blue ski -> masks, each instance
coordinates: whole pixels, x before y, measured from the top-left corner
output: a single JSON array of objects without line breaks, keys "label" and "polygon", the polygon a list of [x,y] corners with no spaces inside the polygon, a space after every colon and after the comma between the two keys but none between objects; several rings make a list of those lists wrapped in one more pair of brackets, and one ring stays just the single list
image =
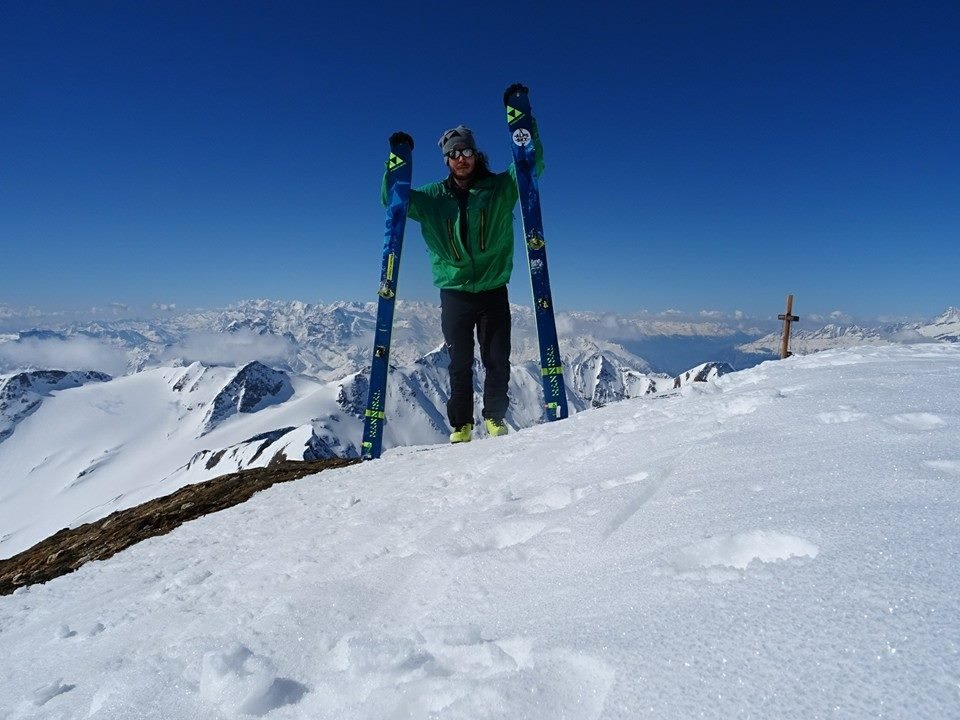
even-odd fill
[{"label": "blue ski", "polygon": [[563,373],[550,288],[538,185],[535,164],[535,152],[533,138],[533,117],[526,89],[521,87],[510,93],[505,99],[508,126],[512,135],[512,147],[532,289],[539,344],[541,369],[547,419],[552,421],[566,417],[568,412]]},{"label": "blue ski", "polygon": [[376,325],[367,406],[365,412],[361,452],[362,459],[375,459],[381,456],[384,426],[386,421],[385,408],[390,348],[400,259],[407,214],[412,174],[412,144],[404,141],[393,141],[387,163],[387,198],[386,225]]}]

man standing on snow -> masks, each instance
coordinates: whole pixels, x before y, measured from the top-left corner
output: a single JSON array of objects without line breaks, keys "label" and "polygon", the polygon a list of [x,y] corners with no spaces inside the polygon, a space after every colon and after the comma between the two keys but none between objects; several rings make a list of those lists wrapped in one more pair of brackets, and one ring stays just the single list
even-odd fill
[{"label": "man standing on snow", "polygon": [[[481,360],[486,371],[483,400],[484,425],[490,436],[506,435],[509,429],[504,420],[508,407],[508,395],[511,317],[507,289],[514,263],[513,209],[518,199],[515,168],[512,162],[506,172],[494,173],[489,169],[486,155],[479,152],[473,133],[462,124],[443,133],[438,143],[449,173],[448,178],[410,191],[408,217],[420,223],[432,268],[434,283],[441,291],[441,329],[450,355],[450,399],[446,407],[453,443],[471,441],[474,424],[473,391],[474,331],[479,342]],[[533,135],[538,176],[543,169],[542,148],[535,125]],[[518,83],[505,90],[504,100],[517,91],[528,91]],[[390,140],[406,139],[412,147],[412,138],[398,131]],[[386,178],[382,195],[386,205]]]}]

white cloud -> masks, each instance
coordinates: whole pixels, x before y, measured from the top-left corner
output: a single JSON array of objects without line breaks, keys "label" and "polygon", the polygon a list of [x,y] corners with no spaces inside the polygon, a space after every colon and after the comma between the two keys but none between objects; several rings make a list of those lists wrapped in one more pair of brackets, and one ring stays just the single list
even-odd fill
[{"label": "white cloud", "polygon": [[126,374],[130,359],[127,351],[102,343],[96,339],[83,336],[64,338],[36,338],[32,337],[0,344],[0,368],[5,372],[13,372],[25,370],[97,370],[114,376]]},{"label": "white cloud", "polygon": [[619,329],[621,322],[617,316],[607,314],[609,315],[604,315],[601,319],[601,326],[606,329],[611,330],[615,330]]},{"label": "white cloud", "polygon": [[699,314],[701,317],[713,319],[722,319],[727,316],[722,311],[714,310],[701,310]]},{"label": "white cloud", "polygon": [[168,312],[174,311],[177,307],[175,303],[152,303],[152,309],[157,310]]},{"label": "white cloud", "polygon": [[198,361],[207,365],[241,365],[257,360],[267,364],[287,361],[296,350],[296,343],[289,338],[270,334],[262,335],[249,330],[240,330],[235,332],[213,333],[195,333],[188,336],[181,342],[167,349],[164,354],[164,360],[182,359],[188,362]]},{"label": "white cloud", "polygon": [[555,320],[557,329],[559,335],[571,335],[575,334],[576,328],[576,321],[568,315],[563,313],[557,315]]},{"label": "white cloud", "polygon": [[[99,318],[109,314],[116,317],[127,313],[130,307],[128,304],[117,302],[112,302],[103,307],[97,306],[90,307],[87,315],[93,318]],[[71,313],[75,315],[83,313]]]},{"label": "white cloud", "polygon": [[20,308],[10,305],[4,304],[0,304],[0,319],[5,320],[33,320],[43,316],[42,312],[34,307]]}]

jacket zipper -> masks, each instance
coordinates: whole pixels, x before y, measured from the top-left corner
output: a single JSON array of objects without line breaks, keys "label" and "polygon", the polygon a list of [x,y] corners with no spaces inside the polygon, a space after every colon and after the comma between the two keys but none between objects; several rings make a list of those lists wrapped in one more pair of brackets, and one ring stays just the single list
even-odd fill
[{"label": "jacket zipper", "polygon": [[448,237],[452,251],[457,261],[460,261],[462,258],[456,246],[454,234],[453,229],[453,223],[452,219],[447,218],[447,223]]},{"label": "jacket zipper", "polygon": [[485,250],[485,209],[481,207],[480,212],[480,250],[483,251]]}]

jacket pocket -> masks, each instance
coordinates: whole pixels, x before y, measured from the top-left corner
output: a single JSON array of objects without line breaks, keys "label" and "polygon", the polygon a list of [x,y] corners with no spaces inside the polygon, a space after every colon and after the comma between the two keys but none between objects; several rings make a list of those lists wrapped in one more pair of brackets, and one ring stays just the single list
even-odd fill
[{"label": "jacket pocket", "polygon": [[455,236],[454,235],[453,220],[448,218],[447,221],[447,231],[449,244],[455,258],[459,262],[462,258],[456,246]]}]

